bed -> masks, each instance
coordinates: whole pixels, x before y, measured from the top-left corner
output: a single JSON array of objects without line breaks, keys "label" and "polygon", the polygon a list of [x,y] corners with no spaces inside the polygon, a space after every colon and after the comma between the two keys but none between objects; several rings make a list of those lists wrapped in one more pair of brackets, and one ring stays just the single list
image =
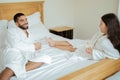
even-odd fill
[{"label": "bed", "polygon": [[[104,80],[108,77],[117,72],[120,70],[120,59],[115,60],[109,59],[105,59],[100,61],[90,60],[72,60],[66,59],[70,56],[65,56],[66,58],[62,58],[62,61],[61,58],[58,58],[55,60],[56,62],[50,65],[45,65],[37,69],[30,71],[27,72],[27,78],[26,80],[58,80]],[[39,17],[43,24],[44,22],[44,13],[43,7],[44,1],[37,1],[35,2],[29,2],[11,3],[0,3],[0,20],[6,20],[10,21],[13,17],[15,13],[20,12],[25,13],[25,15],[30,15],[36,12],[40,12],[40,17]],[[58,38],[62,38],[62,37],[52,34],[51,35],[57,39]],[[16,77],[12,77],[11,80],[17,80]],[[62,54],[60,55],[56,55],[60,57]],[[54,55],[56,54],[55,52]]]}]

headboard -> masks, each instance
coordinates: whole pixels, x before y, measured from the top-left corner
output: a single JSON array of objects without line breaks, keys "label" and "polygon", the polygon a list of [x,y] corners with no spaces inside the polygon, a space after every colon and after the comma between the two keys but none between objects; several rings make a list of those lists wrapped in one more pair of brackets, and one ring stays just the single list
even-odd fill
[{"label": "headboard", "polygon": [[0,20],[3,19],[9,20],[13,19],[13,17],[16,13],[20,12],[26,14],[24,15],[29,15],[35,12],[39,11],[41,15],[41,17],[40,17],[43,23],[44,23],[43,7],[43,5],[44,1],[36,1],[34,2],[24,2],[10,3],[0,3]]}]

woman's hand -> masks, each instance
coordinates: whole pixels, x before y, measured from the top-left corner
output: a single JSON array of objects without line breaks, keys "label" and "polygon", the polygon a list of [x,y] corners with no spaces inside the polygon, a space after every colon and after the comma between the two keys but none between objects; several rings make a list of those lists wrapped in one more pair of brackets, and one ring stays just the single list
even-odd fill
[{"label": "woman's hand", "polygon": [[86,47],[86,51],[87,53],[92,55],[92,48],[88,47],[87,49]]}]

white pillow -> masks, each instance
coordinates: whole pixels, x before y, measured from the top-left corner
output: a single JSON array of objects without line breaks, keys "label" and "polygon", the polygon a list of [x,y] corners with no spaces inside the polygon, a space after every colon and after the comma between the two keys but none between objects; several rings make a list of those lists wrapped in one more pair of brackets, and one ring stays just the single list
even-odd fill
[{"label": "white pillow", "polygon": [[5,50],[0,48],[0,73],[3,69],[3,53],[4,55],[3,51]]},{"label": "white pillow", "polygon": [[27,18],[29,26],[28,30],[31,35],[30,38],[36,40],[37,41],[43,38],[50,36],[49,30],[45,27],[41,21],[40,17],[40,13],[38,12],[35,13],[29,16],[27,16]]},{"label": "white pillow", "polygon": [[12,28],[16,27],[16,23],[15,25],[14,20],[10,20],[8,23],[8,29],[11,28]]},{"label": "white pillow", "polygon": [[5,48],[5,42],[7,35],[7,28],[3,28],[1,29],[0,30],[0,48]]},{"label": "white pillow", "polygon": [[46,37],[49,37],[50,35],[49,30],[40,22],[31,26],[30,27],[29,29],[28,27],[28,31],[31,35],[30,38],[36,40],[37,41]]},{"label": "white pillow", "polygon": [[[37,40],[38,40],[45,37],[49,35],[49,31],[42,23],[40,17],[40,13],[38,12],[36,12],[31,15],[27,16],[28,24],[28,28],[29,26],[28,30],[31,35],[31,38]],[[16,26],[13,20],[12,20],[8,22],[8,29],[11,28],[17,27]]]},{"label": "white pillow", "polygon": [[0,20],[0,29],[3,28],[7,28],[8,20]]},{"label": "white pillow", "polygon": [[40,12],[36,12],[31,15],[27,16],[27,17],[29,28],[33,26],[31,25],[34,25],[40,22],[41,22],[40,16]]},{"label": "white pillow", "polygon": [[2,57],[3,51],[3,50],[5,47],[5,42],[7,35],[7,25],[8,21],[6,20],[0,20],[0,71],[2,71],[2,65],[1,67],[3,60],[2,62],[3,58],[2,60],[3,55]]}]

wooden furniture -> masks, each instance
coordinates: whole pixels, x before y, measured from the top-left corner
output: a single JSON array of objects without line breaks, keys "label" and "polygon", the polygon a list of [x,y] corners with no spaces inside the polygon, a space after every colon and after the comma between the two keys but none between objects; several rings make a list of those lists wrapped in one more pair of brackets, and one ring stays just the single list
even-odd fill
[{"label": "wooden furniture", "polygon": [[[116,60],[104,59],[106,60],[102,60],[94,64],[87,67],[74,72],[74,73],[69,74],[63,77],[58,79],[59,80],[102,80],[111,75],[120,70],[120,59]],[[14,14],[16,14],[18,12],[22,12],[27,15],[31,14],[37,11],[40,11],[41,15],[42,22],[43,20],[44,22],[43,11],[43,1],[40,1],[36,2],[29,2],[13,3],[0,3],[0,20],[3,19],[11,20],[13,18]]]},{"label": "wooden furniture", "polygon": [[39,11],[41,15],[41,19],[43,23],[44,22],[43,7],[43,5],[44,1],[37,1],[35,2],[26,2],[12,3],[0,3],[0,20],[3,19],[9,20],[13,19],[13,17],[15,14],[21,12],[19,13],[24,13],[25,15],[29,15],[34,13],[35,12]]},{"label": "wooden furniture", "polygon": [[110,76],[120,70],[120,59],[116,60],[108,59],[103,59],[105,60],[101,60],[101,61],[87,67],[79,70],[70,74],[60,78],[57,80],[106,80],[104,79]]},{"label": "wooden furniture", "polygon": [[51,28],[49,29],[51,33],[55,33],[54,34],[62,36],[66,38],[73,39],[73,28],[71,27],[63,26],[59,26],[61,27],[57,27]]}]

